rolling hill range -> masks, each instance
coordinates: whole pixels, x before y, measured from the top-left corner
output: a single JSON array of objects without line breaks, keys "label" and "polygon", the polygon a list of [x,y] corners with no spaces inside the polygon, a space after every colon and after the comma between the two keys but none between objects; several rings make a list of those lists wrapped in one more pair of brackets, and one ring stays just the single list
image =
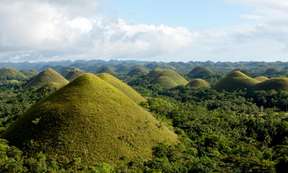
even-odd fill
[{"label": "rolling hill range", "polygon": [[103,162],[115,164],[124,157],[130,160],[140,158],[145,160],[152,158],[152,147],[158,143],[162,142],[170,144],[174,144],[178,141],[176,135],[166,127],[159,122],[149,113],[139,106],[126,95],[110,84],[93,74],[84,74],[40,102],[33,106],[12,126],[7,131],[4,136],[7,139],[14,145],[24,149],[27,153],[32,154],[38,152],[42,152],[58,160],[65,159],[72,160],[79,157],[83,161],[92,164],[99,162]]},{"label": "rolling hill range", "polygon": [[54,70],[50,68],[48,68],[37,75],[27,82],[26,86],[24,87],[29,88],[36,88],[36,89],[46,86],[44,87],[48,86],[47,87],[51,86],[55,87],[60,88],[64,86],[69,83],[63,76]]},{"label": "rolling hill range", "polygon": [[237,71],[233,71],[226,76],[217,83],[216,82],[215,88],[219,90],[225,90],[230,91],[242,89],[251,89],[258,83],[260,82],[253,78],[252,78],[245,74],[240,71],[236,70]]},{"label": "rolling hill range", "polygon": [[175,71],[174,70],[166,69],[157,69],[152,71],[147,75],[147,76],[150,81],[154,84],[157,84],[163,88],[168,89],[174,88],[178,86],[184,86],[188,84],[189,83],[185,78]]},{"label": "rolling hill range", "polygon": [[198,89],[205,88],[210,88],[210,84],[205,80],[201,79],[193,79],[195,80],[191,80],[188,85],[190,88]]},{"label": "rolling hill range", "polygon": [[23,80],[27,78],[25,74],[15,69],[9,68],[1,68],[0,71],[0,80]]},{"label": "rolling hill range", "polygon": [[147,100],[143,97],[136,91],[128,85],[112,75],[107,73],[101,73],[103,74],[98,74],[98,77],[112,85],[116,88],[121,91],[131,99],[137,103],[140,103],[145,101]]},{"label": "rolling hill range", "polygon": [[281,78],[274,78],[267,80],[264,81],[256,85],[255,88],[257,90],[288,90],[288,78],[284,78],[285,77]]}]

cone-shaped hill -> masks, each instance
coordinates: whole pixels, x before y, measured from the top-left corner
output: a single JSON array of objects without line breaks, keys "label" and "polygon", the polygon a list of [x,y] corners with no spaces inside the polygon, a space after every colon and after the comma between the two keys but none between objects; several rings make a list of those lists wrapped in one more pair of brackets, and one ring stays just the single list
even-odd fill
[{"label": "cone-shaped hill", "polygon": [[103,73],[108,73],[112,75],[116,76],[116,73],[111,67],[107,66],[103,66],[98,69],[100,70],[97,70],[97,72],[98,74]]},{"label": "cone-shaped hill", "polygon": [[214,73],[210,70],[204,67],[195,67],[195,68],[191,70],[188,74],[189,77],[192,78],[208,78],[212,76],[213,74]]},{"label": "cone-shaped hill", "polygon": [[261,82],[263,82],[267,80],[269,80],[269,78],[265,76],[257,76],[259,77],[255,77],[255,79]]},{"label": "cone-shaped hill", "polygon": [[150,71],[146,68],[142,66],[136,66],[138,67],[134,67],[128,74],[130,76],[143,76],[148,74],[149,72]]},{"label": "cone-shaped hill", "polygon": [[58,86],[58,88],[60,88],[64,86],[69,83],[63,76],[54,70],[50,68],[49,68],[44,71],[43,71],[31,79],[26,85],[27,88],[39,88],[49,86]]},{"label": "cone-shaped hill", "polygon": [[262,82],[256,85],[255,88],[257,90],[288,90],[288,78],[284,78],[284,77],[282,78],[273,78]]},{"label": "cone-shaped hill", "polygon": [[175,88],[175,87],[183,85],[184,86],[188,84],[189,82],[183,77],[180,74],[173,70],[167,69],[157,69],[152,71],[151,71],[147,76],[152,83],[160,85],[163,88],[168,89]]},{"label": "cone-shaped hill", "polygon": [[22,72],[15,70],[17,69],[7,68],[3,68],[1,69],[0,70],[0,80],[23,80],[27,78]]},{"label": "cone-shaped hill", "polygon": [[30,154],[38,152],[42,152],[57,159],[67,159],[80,158],[85,162],[92,164],[96,162],[107,162],[115,165],[120,159],[124,157],[130,160],[138,158],[146,159],[150,159],[152,155],[152,147],[158,143],[162,142],[170,144],[177,144],[177,136],[165,126],[160,124],[152,115],[139,106],[127,96],[111,85],[93,74],[84,74],[40,102],[30,108],[15,124],[10,127],[4,135],[12,144],[23,149]]},{"label": "cone-shaped hill", "polygon": [[210,88],[210,84],[205,80],[201,79],[193,79],[195,80],[191,80],[188,85],[190,88],[197,89]]},{"label": "cone-shaped hill", "polygon": [[77,68],[69,70],[65,76],[65,78],[69,80],[70,81],[74,80],[75,79],[83,74],[84,74],[84,72]]},{"label": "cone-shaped hill", "polygon": [[97,75],[103,80],[107,82],[112,85],[126,95],[131,99],[137,103],[140,103],[145,101],[147,100],[143,97],[136,91],[131,87],[122,81],[110,74],[106,73],[102,73]]},{"label": "cone-shaped hill", "polygon": [[257,83],[259,83],[260,82],[255,79],[250,77],[240,71],[233,71],[230,73],[216,84],[215,88],[219,90],[227,90],[227,91],[243,89],[250,89],[254,87]]}]

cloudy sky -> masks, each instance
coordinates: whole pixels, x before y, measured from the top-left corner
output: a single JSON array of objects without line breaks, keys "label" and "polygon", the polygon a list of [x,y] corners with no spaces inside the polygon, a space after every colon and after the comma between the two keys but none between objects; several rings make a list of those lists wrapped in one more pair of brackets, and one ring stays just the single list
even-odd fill
[{"label": "cloudy sky", "polygon": [[47,61],[87,59],[121,59],[175,61],[204,61],[208,60],[217,61],[288,61],[288,0],[182,0],[178,1],[172,0],[0,0],[0,61]]}]

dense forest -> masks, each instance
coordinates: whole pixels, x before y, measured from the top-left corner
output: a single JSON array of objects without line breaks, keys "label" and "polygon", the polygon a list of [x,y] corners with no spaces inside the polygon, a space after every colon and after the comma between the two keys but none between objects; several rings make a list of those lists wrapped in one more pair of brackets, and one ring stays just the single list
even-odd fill
[{"label": "dense forest", "polygon": [[[285,173],[288,169],[288,63],[278,62],[271,63],[257,62],[222,63],[206,62],[190,62],[186,63],[178,62],[165,63],[126,61],[78,61],[74,62],[37,63],[1,64],[0,81],[0,172],[6,173],[31,172],[39,173],[48,172],[159,172],[170,173],[195,172],[204,173],[217,172],[246,173],[250,172]],[[74,106],[86,106],[82,112],[70,112],[71,116],[91,113],[96,107],[106,121],[102,121],[113,133],[118,133],[111,128],[121,129],[123,122],[128,128],[131,117],[124,121],[118,120],[118,125],[109,126],[110,121],[119,116],[137,113],[137,121],[131,121],[131,128],[135,129],[133,123],[143,122],[141,117],[148,116],[142,125],[155,130],[151,132],[141,127],[128,139],[120,136],[119,140],[124,141],[143,153],[142,147],[146,147],[151,138],[155,141],[165,137],[169,138],[170,142],[153,142],[151,157],[138,157],[134,159],[132,152],[125,150],[127,157],[121,157],[115,161],[109,157],[102,145],[115,145],[122,147],[117,140],[111,140],[112,144],[107,144],[110,138],[108,132],[103,142],[85,141],[80,145],[94,146],[93,150],[102,149],[100,159],[92,163],[90,158],[71,156],[64,159],[56,157],[51,157],[49,149],[38,149],[40,144],[33,143],[30,133],[38,133],[35,129],[29,130],[30,126],[25,125],[25,118],[37,114],[46,115],[46,108],[54,107],[52,113],[63,104],[70,103],[70,96],[86,102],[83,104],[74,99],[70,106],[74,110]],[[45,129],[48,125],[42,124],[39,135],[45,134],[45,140],[50,140],[50,136],[55,137],[59,133],[46,134]],[[26,141],[31,138],[28,146],[17,143],[23,137]],[[72,146],[68,133],[60,131],[68,138],[62,140]],[[58,126],[62,121],[46,118],[53,122],[52,127]],[[42,119],[38,118],[31,124],[41,124]],[[83,127],[92,131],[91,123]],[[53,101],[59,103],[59,107],[52,105]],[[116,98],[122,107],[112,100]],[[96,101],[100,105],[93,105],[91,101]],[[157,121],[157,128],[151,125]],[[178,141],[174,142],[174,133]],[[154,118],[149,119],[150,112]],[[91,77],[92,73],[99,77]],[[106,93],[112,94],[107,97]],[[84,132],[77,134],[81,136]],[[59,116],[65,114],[61,112]]]}]

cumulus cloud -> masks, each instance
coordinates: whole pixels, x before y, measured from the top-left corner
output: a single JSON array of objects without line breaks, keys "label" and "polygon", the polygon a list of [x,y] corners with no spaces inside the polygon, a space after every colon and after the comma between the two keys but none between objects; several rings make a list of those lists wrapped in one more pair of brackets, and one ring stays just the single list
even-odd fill
[{"label": "cumulus cloud", "polygon": [[228,26],[225,28],[209,28],[205,30],[198,30],[188,29],[184,27],[172,27],[164,25],[136,24],[130,23],[123,19],[111,19],[101,15],[98,11],[101,0],[25,0],[25,2],[20,0],[0,0],[0,61],[33,61],[75,59],[114,58],[119,58],[155,60],[155,56],[159,60],[262,60],[268,57],[279,57],[278,59],[288,55],[288,29],[288,23],[286,20],[288,16],[288,3],[284,0],[275,1],[271,0],[227,0],[227,1],[251,6],[253,9],[249,14],[243,14],[242,18],[247,22],[236,26]]}]

